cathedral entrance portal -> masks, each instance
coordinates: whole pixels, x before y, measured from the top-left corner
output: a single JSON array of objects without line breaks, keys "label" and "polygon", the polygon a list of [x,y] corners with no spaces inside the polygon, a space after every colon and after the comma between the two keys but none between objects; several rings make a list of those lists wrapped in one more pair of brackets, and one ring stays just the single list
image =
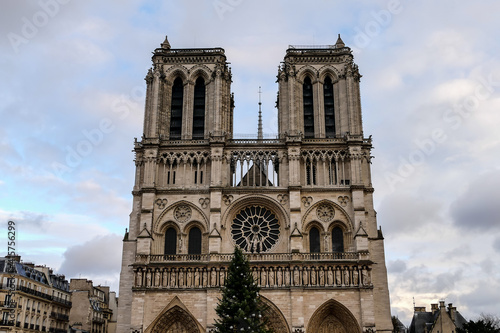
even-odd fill
[{"label": "cathedral entrance portal", "polygon": [[187,310],[176,296],[162,312],[149,326],[145,331],[145,333],[200,333],[204,331],[201,326]]},{"label": "cathedral entrance portal", "polygon": [[317,309],[311,318],[310,323],[309,321],[307,332],[322,333],[361,333],[360,327],[352,314],[345,306],[334,300],[329,300]]},{"label": "cathedral entrance portal", "polygon": [[262,302],[264,310],[263,315],[265,319],[266,324],[268,328],[272,329],[273,333],[290,333],[290,330],[285,318],[277,306],[273,304],[270,300],[260,295],[260,302]]}]

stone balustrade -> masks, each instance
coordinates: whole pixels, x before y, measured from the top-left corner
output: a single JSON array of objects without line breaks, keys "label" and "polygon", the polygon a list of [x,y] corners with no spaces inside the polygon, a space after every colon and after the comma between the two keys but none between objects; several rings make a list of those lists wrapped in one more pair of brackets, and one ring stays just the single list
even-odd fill
[{"label": "stone balustrade", "polygon": [[[368,252],[331,252],[329,253],[261,253],[257,254],[253,253],[248,253],[247,256],[250,262],[272,262],[317,261],[346,261],[350,262],[365,261],[369,261],[370,257]],[[136,264],[162,263],[183,262],[228,262],[232,259],[232,254],[210,254],[187,254],[165,255],[136,255]]]}]

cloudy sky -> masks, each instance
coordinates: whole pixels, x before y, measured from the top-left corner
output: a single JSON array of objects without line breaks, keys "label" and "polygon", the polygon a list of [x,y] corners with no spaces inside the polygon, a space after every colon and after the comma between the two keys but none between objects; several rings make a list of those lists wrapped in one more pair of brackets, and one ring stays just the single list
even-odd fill
[{"label": "cloudy sky", "polygon": [[229,0],[141,1],[13,0],[2,2],[0,13],[0,218],[5,229],[1,244],[7,252],[7,220],[15,220],[17,229],[16,250],[25,260],[47,265],[68,277],[86,277],[117,290],[121,253],[121,241],[129,219],[134,167],[132,150],[134,137],[141,137],[145,86],[144,77],[150,65],[151,52],[168,36],[173,48],[223,46],[232,68],[235,99],[234,136],[255,135],[258,87],[262,85],[265,133],[276,133],[276,73],[289,44],[312,45],[335,44],[338,32],[352,49],[363,76],[361,83],[365,136],[374,135],[373,180],[378,221],[384,231],[392,310],[407,326],[412,318],[413,297],[417,306],[427,306],[442,299],[454,303],[467,318],[475,318],[480,312],[499,314],[500,302],[500,61],[498,1],[413,1],[405,0],[369,1],[294,1]]}]

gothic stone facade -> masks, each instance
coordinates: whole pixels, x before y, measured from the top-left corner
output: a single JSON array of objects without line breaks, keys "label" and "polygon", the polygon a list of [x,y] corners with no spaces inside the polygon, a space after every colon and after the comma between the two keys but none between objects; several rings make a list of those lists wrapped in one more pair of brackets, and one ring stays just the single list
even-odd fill
[{"label": "gothic stone facade", "polygon": [[371,139],[363,137],[359,87],[360,76],[351,51],[339,38],[336,44],[322,47],[290,47],[278,72],[278,100],[279,136],[275,139],[262,139],[261,133],[254,140],[233,138],[233,97],[230,90],[231,73],[223,48],[191,49],[172,49],[167,39],[153,52],[153,67],[146,76],[147,88],[143,138],[135,142],[136,170],[130,225],[124,239],[117,332],[211,332],[216,317],[215,310],[235,244],[247,252],[254,276],[261,288],[261,300],[267,304],[266,316],[275,332],[283,333],[300,332],[388,332],[392,329],[382,233],[377,226],[370,172]]}]

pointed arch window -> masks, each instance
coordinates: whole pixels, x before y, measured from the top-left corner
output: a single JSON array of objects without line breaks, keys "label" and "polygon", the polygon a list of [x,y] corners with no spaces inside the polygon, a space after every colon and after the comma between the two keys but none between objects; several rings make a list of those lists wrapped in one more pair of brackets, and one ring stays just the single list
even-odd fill
[{"label": "pointed arch window", "polygon": [[168,228],[165,235],[165,249],[164,254],[167,255],[174,255],[176,254],[177,246],[177,231],[173,228]]},{"label": "pointed arch window", "polygon": [[182,120],[183,98],[183,84],[182,79],[178,77],[175,80],[172,89],[171,109],[170,126],[170,139],[181,139]]},{"label": "pointed arch window", "polygon": [[310,229],[309,234],[309,243],[310,253],[319,253],[320,251],[320,235],[319,230],[315,227],[314,227]]},{"label": "pointed arch window", "polygon": [[307,158],[305,166],[306,168],[306,184],[309,185],[317,185],[316,178],[317,170],[316,165],[316,161],[311,159],[312,158]]},{"label": "pointed arch window", "polygon": [[311,79],[309,77],[305,77],[303,85],[303,105],[304,127],[304,138],[314,138],[314,121],[313,98],[313,91]]},{"label": "pointed arch window", "polygon": [[344,251],[343,230],[341,228],[337,226],[332,229],[332,251],[335,252],[344,252]]},{"label": "pointed arch window", "polygon": [[205,82],[203,78],[199,77],[196,81],[194,91],[194,98],[193,121],[193,130],[192,139],[204,139],[205,117]]},{"label": "pointed arch window", "polygon": [[201,244],[202,246],[201,232],[199,228],[195,227],[194,227],[189,230],[188,248],[188,254],[201,254]]},{"label": "pointed arch window", "polygon": [[333,84],[331,78],[327,77],[325,80],[323,87],[324,93],[324,103],[325,125],[325,134],[327,138],[331,138],[335,137],[335,126],[334,105],[334,101]]}]

